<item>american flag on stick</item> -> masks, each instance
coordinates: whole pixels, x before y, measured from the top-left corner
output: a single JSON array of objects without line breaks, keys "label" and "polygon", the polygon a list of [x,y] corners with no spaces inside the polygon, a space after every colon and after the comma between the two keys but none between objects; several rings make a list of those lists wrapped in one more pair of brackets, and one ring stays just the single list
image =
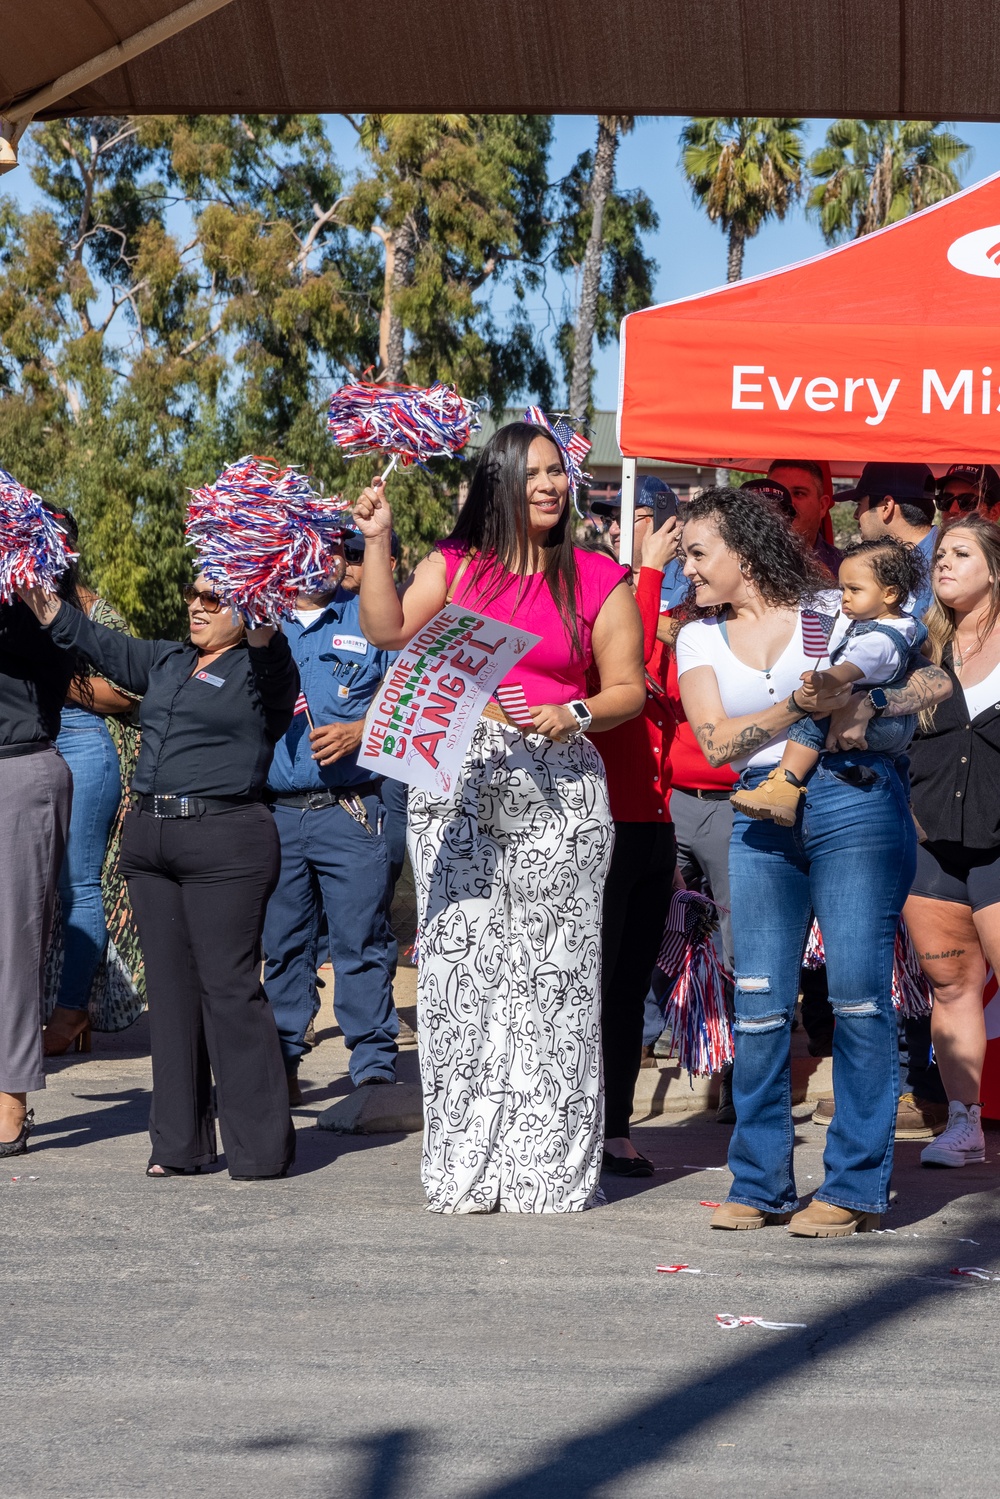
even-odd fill
[{"label": "american flag on stick", "polygon": [[303,713],[305,714],[310,732],[314,729],[315,725],[312,719],[308,703],[304,692],[300,692],[296,700],[293,710],[293,717]]},{"label": "american flag on stick", "polygon": [[534,730],[534,722],[523,688],[520,684],[502,684],[495,689],[495,697],[509,718],[520,727]]},{"label": "american flag on stick", "polygon": [[816,669],[819,669],[820,661],[828,656],[829,639],[832,632],[827,630],[822,618],[815,612],[804,610],[801,616],[802,638],[804,654],[817,657]]}]

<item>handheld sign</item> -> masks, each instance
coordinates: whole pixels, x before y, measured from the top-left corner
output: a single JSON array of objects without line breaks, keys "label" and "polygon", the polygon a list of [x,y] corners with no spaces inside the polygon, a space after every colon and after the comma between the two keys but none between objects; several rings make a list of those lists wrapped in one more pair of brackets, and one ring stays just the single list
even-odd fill
[{"label": "handheld sign", "polygon": [[540,637],[457,605],[446,605],[404,647],[381,685],[367,714],[358,763],[374,773],[398,779],[426,791],[448,793],[455,787],[468,745],[488,699],[519,658],[537,643]]}]

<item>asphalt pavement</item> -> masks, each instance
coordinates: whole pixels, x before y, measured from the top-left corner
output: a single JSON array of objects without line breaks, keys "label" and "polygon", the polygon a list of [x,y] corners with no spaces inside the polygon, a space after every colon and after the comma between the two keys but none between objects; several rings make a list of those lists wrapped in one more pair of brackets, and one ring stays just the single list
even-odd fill
[{"label": "asphalt pavement", "polygon": [[[53,1062],[47,1092],[32,1097],[39,1123],[29,1152],[0,1171],[5,1393],[0,1433],[0,1499],[130,1499],[137,1495],[257,1499],[725,1499],[737,1496],[955,1496],[989,1492],[995,1447],[999,1282],[951,1273],[970,1266],[1000,1277],[999,1134],[988,1135],[987,1164],[958,1171],[920,1170],[918,1143],[899,1146],[888,1232],[836,1241],[793,1240],[782,1228],[735,1234],[709,1232],[710,1206],[727,1194],[726,1130],[707,1115],[655,1120],[636,1133],[658,1170],[648,1182],[605,1181],[607,1204],[581,1215],[440,1217],[424,1211],[417,1135],[342,1136],[315,1129],[317,1114],[348,1091],[342,1044],[325,1012],[320,1045],[307,1062],[295,1172],[284,1182],[233,1184],[222,1168],[197,1179],[146,1179],[150,1074],[143,1021],[122,1037],[96,1038],[92,1056]],[[803,1194],[820,1180],[823,1133],[799,1107],[797,1173]],[[719,1313],[804,1325],[783,1329],[720,1326]],[[657,1273],[663,1263],[700,1272]]]}]

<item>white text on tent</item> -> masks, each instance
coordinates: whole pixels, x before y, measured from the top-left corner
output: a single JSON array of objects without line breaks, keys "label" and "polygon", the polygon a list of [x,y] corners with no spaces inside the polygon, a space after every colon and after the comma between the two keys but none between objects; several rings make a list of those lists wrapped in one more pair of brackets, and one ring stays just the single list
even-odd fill
[{"label": "white text on tent", "polygon": [[[769,375],[766,383],[779,410],[788,411],[801,390],[804,404],[816,413],[833,411],[841,402],[843,411],[849,413],[855,409],[855,399],[870,398],[874,413],[865,417],[866,425],[877,426],[882,422],[900,385],[900,379],[893,379],[883,395],[874,379],[867,377],[846,377],[843,382],[843,395],[838,381],[828,377],[812,377],[804,384],[805,376],[792,377],[787,387],[783,389],[779,378]],[[765,410],[765,401],[751,398],[765,393],[764,382],[749,380],[748,376],[765,375],[765,366],[735,365],[733,369],[732,410]]]},{"label": "white text on tent", "polygon": [[[949,411],[961,396],[961,409],[964,415],[972,415],[974,392],[974,371],[970,369],[959,370],[954,380],[947,390],[936,369],[923,369],[922,414],[930,414],[932,397],[936,397],[942,409]],[[980,383],[980,414],[990,416],[992,409],[991,403],[994,390],[989,379],[993,372],[991,366],[984,366],[981,372],[983,377]],[[1000,404],[995,409],[1000,413]]]}]

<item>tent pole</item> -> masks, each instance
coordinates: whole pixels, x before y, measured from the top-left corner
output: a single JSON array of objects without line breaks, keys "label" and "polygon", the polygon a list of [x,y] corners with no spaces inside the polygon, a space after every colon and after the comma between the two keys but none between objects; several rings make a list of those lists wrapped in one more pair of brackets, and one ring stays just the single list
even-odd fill
[{"label": "tent pole", "polygon": [[25,129],[35,116],[50,105],[122,66],[143,53],[183,31],[193,24],[230,4],[233,0],[189,0],[171,13],[66,73],[22,100],[9,106],[0,123],[0,174],[16,166],[16,144]]},{"label": "tent pole", "polygon": [[633,559],[635,507],[635,490],[637,459],[624,457],[622,466],[620,531],[621,533],[619,560],[624,565],[631,566]]}]

